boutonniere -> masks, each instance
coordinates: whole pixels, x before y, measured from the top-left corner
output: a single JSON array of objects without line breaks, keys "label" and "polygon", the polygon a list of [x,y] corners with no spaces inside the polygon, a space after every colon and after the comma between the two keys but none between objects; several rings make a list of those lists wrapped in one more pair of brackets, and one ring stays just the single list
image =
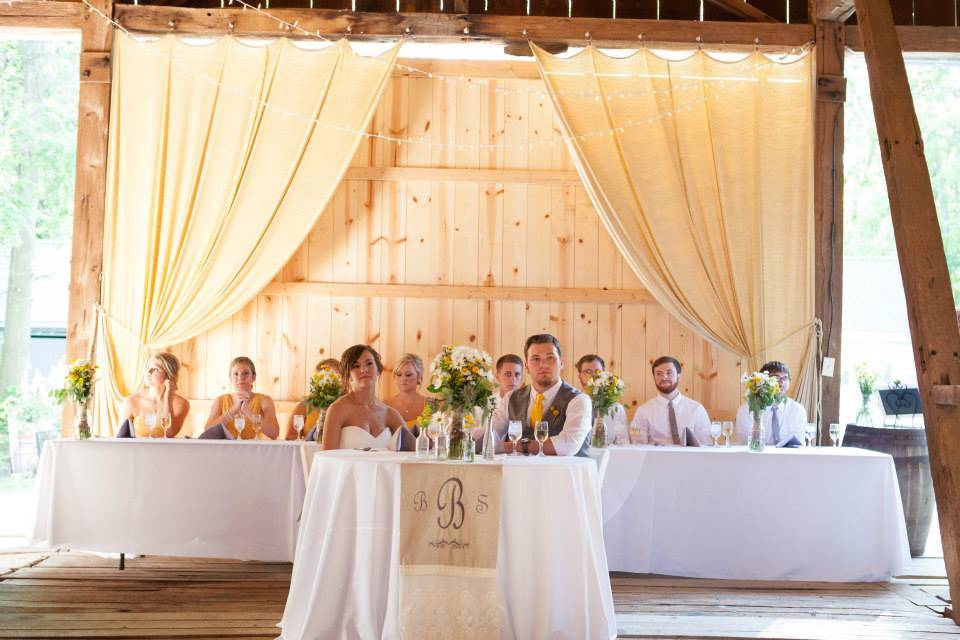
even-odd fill
[{"label": "boutonniere", "polygon": [[555,417],[558,416],[559,416],[559,410],[552,406],[550,407],[550,411]]}]

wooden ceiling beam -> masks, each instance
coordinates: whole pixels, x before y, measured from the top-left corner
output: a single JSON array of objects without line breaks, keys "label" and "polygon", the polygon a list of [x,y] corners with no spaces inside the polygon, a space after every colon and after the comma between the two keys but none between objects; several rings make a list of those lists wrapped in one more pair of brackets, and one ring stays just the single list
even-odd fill
[{"label": "wooden ceiling beam", "polygon": [[[694,43],[698,41],[711,48],[754,46],[756,42],[763,48],[797,47],[813,41],[813,25],[758,22],[710,22],[528,16],[409,13],[374,13],[300,9],[272,9],[270,14],[311,34],[318,32],[329,38],[348,36],[353,39],[386,40],[403,36],[420,41],[449,42],[456,41],[521,42],[527,40],[546,43],[592,44],[613,48],[636,47],[641,39],[646,43]],[[178,33],[200,35],[220,35],[232,32],[236,35],[269,37],[284,36],[298,38],[298,31],[286,29],[275,20],[259,12],[234,8],[214,9],[192,9],[179,7],[116,5],[115,18],[130,31],[149,33]],[[299,37],[311,37],[300,32]]]},{"label": "wooden ceiling beam", "polygon": [[750,21],[775,23],[780,22],[763,11],[743,0],[705,0],[710,4],[726,11],[732,14]]},{"label": "wooden ceiling beam", "polygon": [[854,0],[810,0],[815,3],[816,7],[813,13],[816,20],[844,22],[855,12],[855,5]]},{"label": "wooden ceiling beam", "polygon": [[[960,52],[960,28],[953,26],[897,26],[896,30],[903,52],[953,53]],[[864,45],[860,27],[854,25],[846,27],[846,46],[858,52],[864,51]]]},{"label": "wooden ceiling beam", "polygon": [[19,0],[10,4],[0,1],[0,27],[61,29],[80,28],[85,11],[83,5],[79,2],[28,0]]}]

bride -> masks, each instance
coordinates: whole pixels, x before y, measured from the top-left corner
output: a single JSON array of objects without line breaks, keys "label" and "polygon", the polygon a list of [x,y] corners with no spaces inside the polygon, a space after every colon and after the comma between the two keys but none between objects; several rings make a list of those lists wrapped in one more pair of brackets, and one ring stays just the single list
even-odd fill
[{"label": "bride", "polygon": [[322,444],[322,449],[386,448],[390,446],[392,437],[404,424],[404,420],[396,410],[376,398],[376,385],[383,368],[380,356],[372,347],[365,345],[354,345],[344,352],[340,361],[345,394],[331,405],[326,413]]}]

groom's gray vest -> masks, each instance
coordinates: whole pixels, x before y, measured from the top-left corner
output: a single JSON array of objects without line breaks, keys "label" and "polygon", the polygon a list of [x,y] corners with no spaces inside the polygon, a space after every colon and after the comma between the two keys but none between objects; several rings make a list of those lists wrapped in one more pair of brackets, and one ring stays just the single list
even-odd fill
[{"label": "groom's gray vest", "polygon": [[[581,393],[581,392],[563,381],[552,403],[544,408],[543,418],[548,424],[549,434],[552,438],[562,431],[565,424],[567,407],[572,399]],[[530,406],[531,386],[526,386],[513,392],[510,396],[508,406],[508,416],[510,420],[519,420],[523,427],[523,437],[533,439],[533,431],[529,421],[528,410]],[[589,445],[589,432],[585,437],[580,449],[575,455],[586,456]]]}]

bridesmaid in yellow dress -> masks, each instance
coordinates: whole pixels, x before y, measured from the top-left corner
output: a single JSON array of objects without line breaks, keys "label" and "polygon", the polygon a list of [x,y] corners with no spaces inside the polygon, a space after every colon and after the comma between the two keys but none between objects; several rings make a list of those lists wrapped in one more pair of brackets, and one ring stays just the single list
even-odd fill
[{"label": "bridesmaid in yellow dress", "polygon": [[176,356],[167,352],[158,352],[148,359],[144,383],[144,388],[125,399],[122,411],[121,418],[130,420],[131,426],[137,438],[158,437],[176,437],[182,428],[190,408],[189,401],[176,393],[180,362]]},{"label": "bridesmaid in yellow dress", "polygon": [[[320,414],[318,410],[314,409],[309,411],[305,402],[301,400],[294,408],[289,417],[287,422],[285,440],[296,440],[298,435],[294,427],[294,417],[298,415],[305,416],[303,428],[299,435],[299,439],[304,439],[316,425]],[[334,358],[328,358],[318,363],[315,368],[316,372],[326,369],[339,373],[340,369],[340,363],[338,359]]]},{"label": "bridesmaid in yellow dress", "polygon": [[256,375],[255,365],[251,359],[240,355],[232,361],[230,367],[230,379],[234,389],[233,393],[221,395],[212,401],[205,430],[217,424],[223,424],[233,437],[237,437],[236,419],[240,414],[246,419],[240,438],[249,439],[256,437],[255,420],[260,419],[261,438],[277,439],[279,432],[279,426],[274,403],[270,396],[253,392]]},{"label": "bridesmaid in yellow dress", "polygon": [[422,383],[424,375],[424,367],[422,359],[415,354],[407,353],[402,355],[393,372],[394,377],[399,392],[386,403],[398,411],[403,418],[408,428],[413,429],[416,420],[422,413],[428,398],[417,391]]}]

